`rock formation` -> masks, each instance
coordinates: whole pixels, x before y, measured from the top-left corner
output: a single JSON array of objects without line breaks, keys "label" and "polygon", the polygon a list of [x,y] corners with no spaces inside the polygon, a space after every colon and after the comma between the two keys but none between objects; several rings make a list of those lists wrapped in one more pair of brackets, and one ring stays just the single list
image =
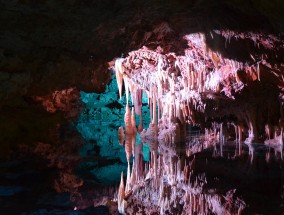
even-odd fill
[{"label": "rock formation", "polygon": [[[108,166],[110,162],[113,169],[123,170],[127,164],[127,176],[125,187],[122,181],[119,191],[118,210],[123,213],[174,214],[198,213],[237,214],[246,209],[247,205],[235,187],[225,188],[220,192],[209,188],[207,181],[220,185],[218,180],[202,173],[202,155],[211,152],[216,163],[226,157],[241,161],[245,150],[249,153],[248,161],[252,167],[258,161],[259,153],[265,151],[265,162],[272,165],[283,159],[283,118],[284,80],[283,3],[278,0],[266,1],[248,0],[189,0],[128,0],[65,0],[61,1],[49,0],[18,0],[8,1],[0,0],[0,38],[0,127],[1,159],[29,156],[40,157],[46,162],[46,167],[55,168],[60,172],[51,180],[57,192],[76,192],[85,183],[75,175],[76,166],[91,170],[89,159],[96,159],[92,176],[97,181],[105,181],[98,175],[109,171]],[[145,162],[142,151],[144,142],[148,144],[150,151],[150,162]],[[116,75],[118,92],[109,90],[112,73]],[[103,123],[111,127],[112,138],[105,139]],[[150,116],[146,120],[145,105],[142,101],[147,94]],[[126,107],[125,125],[120,124],[123,119],[121,104]],[[232,141],[235,145],[233,156],[229,151],[228,141]],[[102,121],[111,114],[115,115],[113,123]],[[227,170],[228,177],[240,178]],[[122,158],[118,153],[125,150],[127,156]],[[84,142],[74,130],[74,126],[84,138]],[[89,92],[96,92],[95,98],[88,96]],[[125,99],[124,103],[117,103],[118,98]],[[135,142],[138,135],[143,143]],[[115,143],[111,142],[113,137],[118,137]],[[101,123],[92,124],[96,120]],[[92,101],[96,106],[89,105]],[[144,124],[149,120],[149,126]],[[90,176],[85,176],[88,182]]]}]

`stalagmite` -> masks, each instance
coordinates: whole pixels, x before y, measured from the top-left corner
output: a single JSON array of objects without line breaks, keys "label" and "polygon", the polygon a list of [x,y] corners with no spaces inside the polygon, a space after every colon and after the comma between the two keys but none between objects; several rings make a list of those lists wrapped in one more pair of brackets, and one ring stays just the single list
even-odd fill
[{"label": "stalagmite", "polygon": [[265,126],[266,139],[270,139],[271,135],[270,127],[267,123]]},{"label": "stalagmite", "polygon": [[273,148],[276,156],[277,153],[280,153],[280,156],[283,161],[283,129],[281,128],[280,134],[277,136],[275,132],[275,137],[273,139],[269,139],[264,141],[265,145],[266,145],[270,148]]},{"label": "stalagmite", "polygon": [[123,172],[121,174],[121,179],[119,187],[118,196],[118,209],[121,214],[125,214],[125,207],[126,203],[124,199],[125,194],[124,187]]},{"label": "stalagmite", "polygon": [[251,121],[249,123],[249,135],[247,139],[246,138],[245,143],[248,143],[249,144],[250,142],[251,144],[254,139],[254,134],[253,125]]}]

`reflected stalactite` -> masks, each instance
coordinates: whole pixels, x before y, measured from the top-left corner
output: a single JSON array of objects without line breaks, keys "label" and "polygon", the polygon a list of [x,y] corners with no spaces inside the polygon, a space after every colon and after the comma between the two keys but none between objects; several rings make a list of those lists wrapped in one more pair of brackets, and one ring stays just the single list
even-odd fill
[{"label": "reflected stalactite", "polygon": [[275,133],[275,137],[272,139],[265,140],[265,145],[269,147],[270,148],[274,149],[275,155],[275,157],[277,153],[279,153],[282,160],[283,160],[283,130],[281,130],[280,134],[277,136]]},{"label": "reflected stalactite", "polygon": [[[120,207],[125,207],[120,209],[120,213],[124,214],[127,208],[126,202],[139,201],[143,201],[143,204],[155,204],[159,209],[159,214],[166,214],[176,208],[179,203],[183,201],[184,207],[183,211],[188,211],[192,214],[199,213],[206,214],[210,213],[225,214],[240,214],[245,207],[245,203],[240,199],[234,196],[234,190],[230,191],[224,196],[217,194],[209,194],[203,191],[207,182],[205,175],[195,175],[194,172],[196,160],[195,156],[189,161],[181,156],[178,146],[188,149],[184,151],[192,151],[186,155],[189,157],[207,148],[213,147],[218,142],[221,147],[225,141],[223,128],[222,124],[216,124],[216,130],[219,130],[218,135],[214,134],[214,130],[207,129],[204,135],[199,134],[201,133],[194,134],[187,140],[180,130],[181,123],[170,123],[161,125],[161,118],[159,122],[160,127],[152,121],[148,129],[144,129],[141,135],[142,142],[149,145],[150,151],[150,162],[144,166],[142,150],[142,144],[135,145],[134,152],[134,157],[132,165],[132,171],[130,171],[130,163],[128,162],[126,185],[124,192],[124,204],[120,203]],[[129,131],[126,135],[126,142],[137,134]],[[226,208],[223,202],[230,202],[230,207]],[[218,151],[219,156],[223,156],[222,147]],[[180,142],[189,142],[183,146],[179,144]],[[129,111],[128,106],[126,108],[126,115]],[[231,202],[234,198],[235,203]],[[121,190],[118,195],[121,195]]]},{"label": "reflected stalactite", "polygon": [[123,214],[125,213],[126,201],[124,199],[125,195],[124,184],[123,175],[123,171],[121,174],[121,179],[118,192],[118,198],[117,200],[118,204],[118,208],[119,212]]},{"label": "reflected stalactite", "polygon": [[[205,173],[200,173],[197,168],[201,166],[198,156],[199,153],[207,153],[212,155],[211,159],[219,159],[238,160],[247,155],[249,162],[253,165],[259,149],[256,143],[263,138],[260,127],[256,106],[242,107],[241,99],[250,99],[252,94],[247,87],[249,85],[259,89],[263,80],[263,68],[269,64],[264,57],[256,62],[244,62],[226,58],[222,54],[210,49],[206,43],[206,35],[199,33],[183,36],[188,46],[184,51],[184,55],[178,56],[174,53],[165,53],[144,47],[138,50],[130,52],[126,58],[117,60],[116,73],[120,81],[123,73],[127,104],[130,92],[134,107],[130,114],[130,108],[126,104],[125,121],[125,131],[126,135],[125,146],[126,155],[128,162],[127,179],[125,192],[132,194],[127,198],[127,202],[139,202],[146,208],[158,207],[160,214],[241,214],[247,205],[236,193],[235,189],[223,191],[207,189],[207,177]],[[265,145],[269,148],[273,148],[275,153],[279,152],[282,160],[283,142],[283,133],[270,140],[272,123],[267,118],[261,125],[267,122],[266,137]],[[141,113],[141,94],[145,92],[148,96],[148,104],[150,111],[150,123],[148,129],[143,129]],[[232,36],[243,39],[247,39],[247,35],[222,31],[213,31],[218,35],[225,36],[229,42]],[[143,160],[142,143],[150,147],[150,161],[146,164]],[[268,36],[264,38],[272,43],[279,42],[276,38]],[[136,129],[135,113],[140,116],[140,123]],[[142,144],[137,144],[136,140],[137,130],[140,135]],[[130,169],[130,162],[131,152],[133,156],[132,173]],[[229,141],[233,142],[234,148],[233,152],[230,151]],[[257,34],[249,36],[255,38],[264,39]],[[266,156],[267,161],[271,160],[269,151]],[[194,126],[198,127],[197,132],[191,130]],[[209,162],[207,158],[203,165],[207,166]],[[275,69],[275,73],[279,74],[279,69]],[[277,129],[281,128],[281,124],[277,124]],[[233,107],[232,103],[237,104],[237,108]]]}]

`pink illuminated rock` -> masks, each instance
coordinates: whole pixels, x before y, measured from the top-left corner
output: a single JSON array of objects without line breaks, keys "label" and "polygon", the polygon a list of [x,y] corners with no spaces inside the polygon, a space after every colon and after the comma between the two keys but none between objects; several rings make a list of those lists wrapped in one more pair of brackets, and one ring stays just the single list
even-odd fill
[{"label": "pink illuminated rock", "polygon": [[79,113],[79,108],[80,104],[79,99],[80,95],[77,89],[73,88],[69,88],[71,89],[60,90],[62,91],[56,91],[50,95],[42,96],[36,96],[33,98],[35,101],[40,103],[47,112],[53,113],[59,110],[65,113],[65,116],[68,118],[77,117]]},{"label": "pink illuminated rock", "polygon": [[[278,129],[283,126],[272,115],[269,111],[269,105],[277,107],[279,103],[273,99],[279,99],[283,90],[280,86],[283,82],[272,78],[267,80],[268,74],[279,77],[281,73],[279,65],[273,68],[269,62],[271,56],[266,55],[255,52],[245,59],[228,57],[226,50],[232,40],[243,40],[252,42],[257,47],[261,47],[259,52],[271,49],[277,44],[284,45],[281,40],[271,35],[252,32],[241,33],[232,31],[225,31],[213,30],[209,36],[203,33],[186,34],[182,37],[187,44],[182,54],[164,51],[161,47],[151,48],[143,47],[128,53],[124,59],[120,58],[117,62],[123,70],[127,101],[130,93],[134,101],[134,107],[140,109],[135,112],[140,114],[141,96],[140,92],[146,93],[148,97],[148,104],[150,111],[150,121],[149,128],[142,130],[141,121],[138,129],[142,143],[148,144],[150,149],[150,161],[145,166],[143,176],[141,172],[141,157],[135,154],[131,180],[126,190],[132,191],[127,201],[138,202],[148,209],[155,208],[156,212],[162,214],[193,214],[197,213],[206,214],[241,214],[246,205],[241,199],[235,196],[235,190],[229,190],[224,196],[217,192],[208,193],[203,189],[207,182],[205,175],[193,176],[196,163],[195,154],[209,148],[213,149],[213,157],[224,157],[226,153],[224,148],[227,140],[231,138],[229,131],[233,131],[233,137],[236,142],[236,148],[235,157],[242,156],[242,142],[244,138],[249,150],[249,155],[252,163],[255,152],[255,143],[262,141],[264,128],[266,122],[271,128],[274,123]],[[187,124],[199,126],[204,133],[190,137],[190,141],[185,141],[188,135]],[[271,146],[277,143],[280,148],[274,151],[282,151],[283,139],[282,134],[274,140],[266,140],[266,144]],[[162,35],[172,33],[170,25],[162,24],[157,27],[157,32]],[[224,39],[224,50],[211,48],[215,37]],[[267,93],[264,97],[272,103],[263,103],[264,99],[260,95],[267,91],[269,83],[274,86],[271,94]],[[130,113],[130,109],[126,106],[125,125],[130,128],[130,122],[127,117]],[[183,208],[178,213],[174,212],[177,206],[182,204]],[[258,119],[266,114],[270,115],[262,121]],[[271,137],[269,129],[266,136]],[[128,159],[131,152],[126,152]],[[193,157],[190,161],[185,157]]]}]

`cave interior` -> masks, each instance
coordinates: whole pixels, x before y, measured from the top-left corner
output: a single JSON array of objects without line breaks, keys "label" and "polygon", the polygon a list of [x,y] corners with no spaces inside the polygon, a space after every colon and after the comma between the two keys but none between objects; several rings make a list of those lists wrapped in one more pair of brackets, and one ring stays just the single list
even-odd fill
[{"label": "cave interior", "polygon": [[10,1],[0,0],[0,171],[0,200],[1,214],[100,214],[144,214],[148,215],[169,214],[220,214],[283,214],[284,188],[283,135],[284,115],[284,4],[282,0],[83,0],[14,0]]}]

